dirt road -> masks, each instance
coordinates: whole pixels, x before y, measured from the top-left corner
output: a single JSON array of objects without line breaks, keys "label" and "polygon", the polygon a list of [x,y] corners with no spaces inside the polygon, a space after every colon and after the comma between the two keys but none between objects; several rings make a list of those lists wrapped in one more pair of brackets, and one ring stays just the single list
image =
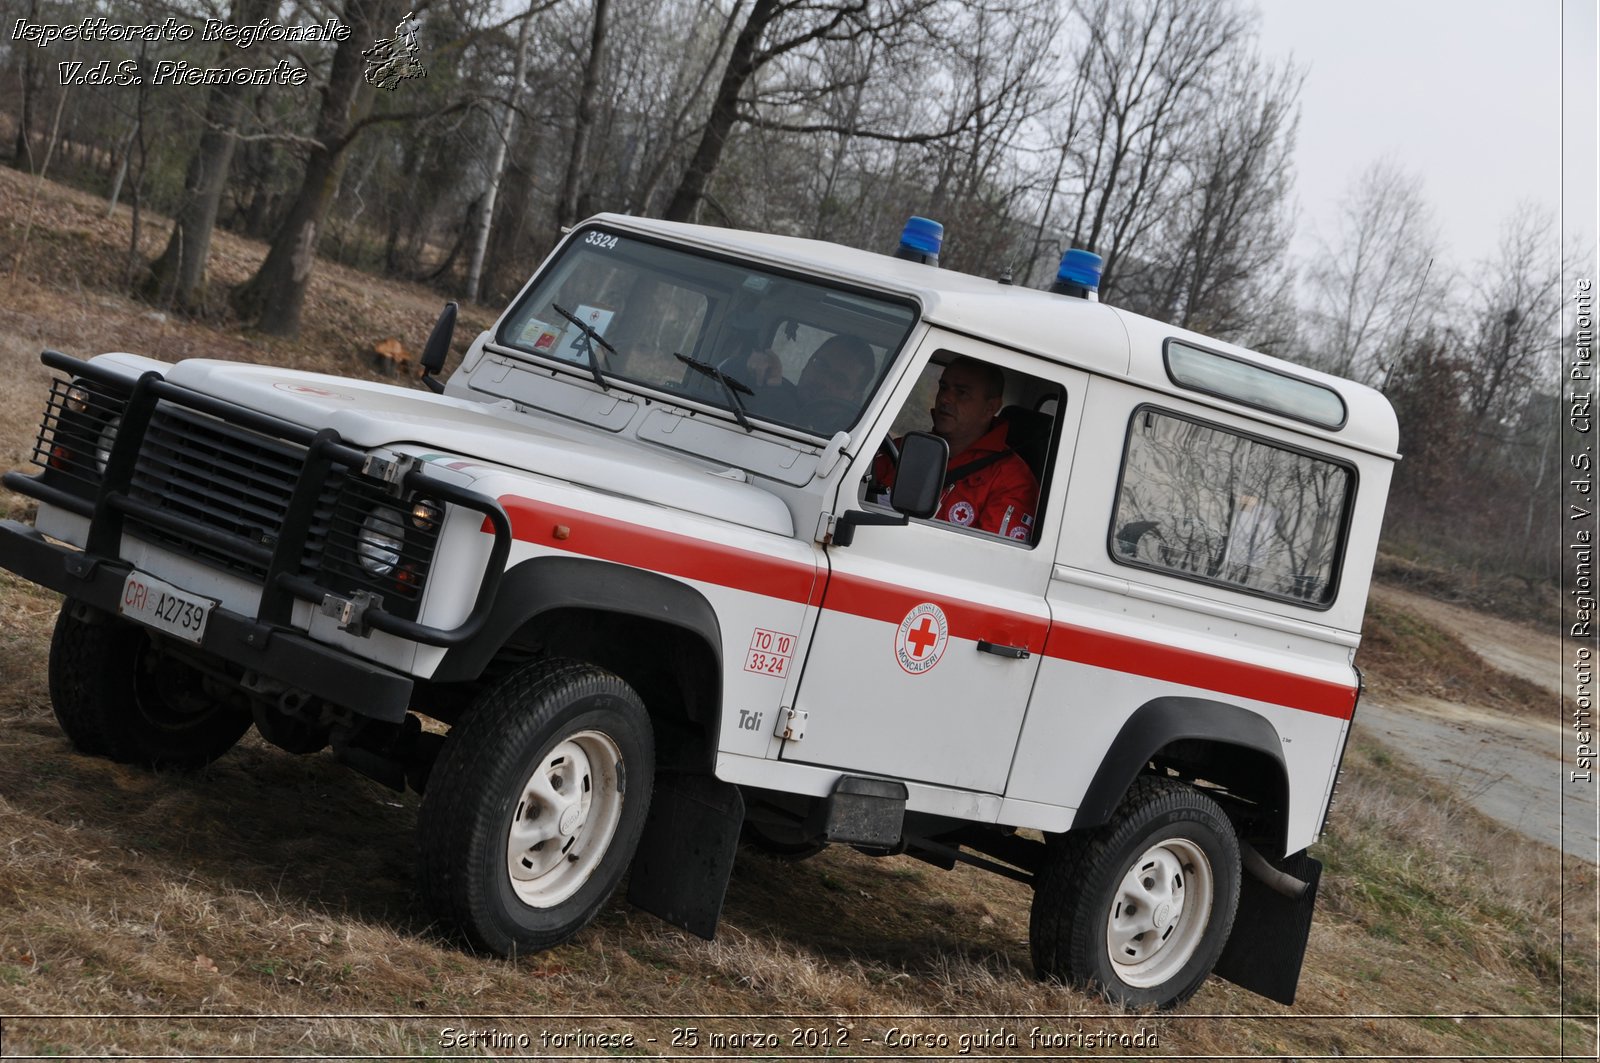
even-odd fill
[{"label": "dirt road", "polygon": [[1561,705],[1562,641],[1557,633],[1503,620],[1396,589],[1375,586],[1373,597],[1451,631],[1478,655],[1503,670],[1523,677],[1551,691],[1549,712],[1536,717],[1509,716],[1428,697],[1367,697],[1356,714],[1356,726],[1374,734],[1401,756],[1442,781],[1485,814],[1516,831],[1596,863],[1600,845],[1600,809],[1595,782],[1572,782],[1568,776],[1576,743]]}]

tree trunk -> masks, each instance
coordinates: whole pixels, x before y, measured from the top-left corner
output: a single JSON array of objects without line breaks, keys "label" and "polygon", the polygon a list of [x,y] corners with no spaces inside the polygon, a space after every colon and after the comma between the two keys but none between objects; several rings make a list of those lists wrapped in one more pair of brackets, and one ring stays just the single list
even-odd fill
[{"label": "tree trunk", "polygon": [[[203,313],[205,270],[212,232],[237,141],[235,137],[245,99],[235,86],[212,85],[206,103],[204,131],[187,168],[184,196],[165,250],[151,265],[145,292],[156,301],[187,313]],[[278,0],[235,0],[231,22],[242,26],[273,17]],[[222,44],[218,64],[225,63],[234,46]]]},{"label": "tree trunk", "polygon": [[302,309],[323,220],[337,190],[350,141],[349,133],[373,97],[363,80],[363,53],[396,16],[394,0],[371,4],[356,0],[347,0],[342,18],[351,31],[335,51],[327,84],[323,88],[314,146],[311,150],[302,183],[260,269],[249,281],[234,290],[231,301],[242,319],[253,322],[259,330],[268,334],[292,337],[298,334]]},{"label": "tree trunk", "polygon": [[[31,137],[35,104],[40,88],[38,48],[24,47],[21,77],[21,93],[18,124],[13,149],[13,166],[20,170],[31,172],[33,168]],[[39,0],[30,0],[27,17],[30,24],[37,24],[39,19]]]},{"label": "tree trunk", "polygon": [[756,69],[754,61],[759,41],[780,8],[776,0],[756,0],[750,15],[735,41],[718,87],[707,123],[695,152],[663,217],[668,220],[688,222],[693,220],[711,177],[719,163],[729,134],[737,119],[737,104],[744,87]]},{"label": "tree trunk", "polygon": [[557,206],[555,219],[557,228],[577,221],[579,194],[578,186],[585,169],[589,143],[594,120],[595,100],[604,53],[609,0],[595,0],[590,52],[585,69],[577,105],[573,140],[567,168]]},{"label": "tree trunk", "polygon": [[[474,228],[464,296],[467,301],[476,302],[479,297],[484,259],[499,189],[503,176],[510,142],[514,131],[517,111],[526,75],[527,56],[532,23],[531,9],[523,17],[519,26],[510,96],[494,149],[488,181]],[[450,260],[455,258],[453,251]]]}]

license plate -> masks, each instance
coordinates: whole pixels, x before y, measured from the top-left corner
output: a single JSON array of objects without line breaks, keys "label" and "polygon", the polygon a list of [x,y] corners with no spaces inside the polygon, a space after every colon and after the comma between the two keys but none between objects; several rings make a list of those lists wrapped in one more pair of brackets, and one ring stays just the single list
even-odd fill
[{"label": "license plate", "polygon": [[183,640],[198,644],[202,639],[210,613],[220,603],[180,589],[166,582],[135,570],[126,578],[119,608],[121,614],[157,630]]}]

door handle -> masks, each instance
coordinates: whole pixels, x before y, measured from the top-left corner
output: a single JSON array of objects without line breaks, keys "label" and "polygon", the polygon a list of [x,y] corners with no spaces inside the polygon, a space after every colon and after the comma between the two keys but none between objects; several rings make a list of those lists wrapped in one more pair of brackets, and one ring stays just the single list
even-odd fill
[{"label": "door handle", "polygon": [[1029,657],[1030,653],[1026,646],[1015,646],[992,643],[985,640],[978,640],[977,645],[978,651],[992,654],[1011,659],[1025,659]]}]

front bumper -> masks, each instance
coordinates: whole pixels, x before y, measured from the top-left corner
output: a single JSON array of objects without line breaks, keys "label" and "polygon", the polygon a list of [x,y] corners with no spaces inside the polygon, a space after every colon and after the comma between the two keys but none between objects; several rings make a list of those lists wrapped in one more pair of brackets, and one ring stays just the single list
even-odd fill
[{"label": "front bumper", "polygon": [[[468,641],[482,629],[495,602],[512,539],[509,520],[498,501],[428,475],[426,469],[348,445],[332,429],[313,429],[172,383],[153,370],[131,381],[110,367],[46,350],[41,361],[89,389],[76,397],[61,379],[55,382],[35,452],[39,475],[8,472],[0,480],[19,493],[88,520],[83,549],[54,542],[27,525],[0,521],[0,567],[115,615],[130,564],[120,558],[125,533],[181,549],[201,565],[242,569],[262,590],[253,616],[216,608],[200,646],[205,653],[378,720],[403,719],[413,686],[412,677],[316,641],[291,624],[296,602],[306,602],[358,637],[375,630],[423,645],[446,647]],[[373,491],[400,499],[409,492],[480,515],[493,539],[472,606],[463,621],[448,629],[425,624],[411,611],[384,608],[383,597],[325,567],[329,558],[355,556],[356,540],[337,547],[329,525],[344,515],[340,492],[348,487],[360,503]],[[176,430],[151,426],[176,412],[188,417]],[[93,468],[81,455],[108,444]],[[430,540],[421,560],[430,565],[435,544]],[[90,422],[88,410],[97,402],[100,421]]]},{"label": "front bumper", "polygon": [[[217,607],[209,617],[200,649],[209,655],[304,691],[368,717],[393,723],[403,719],[409,706],[414,680],[294,632],[261,623],[236,612]],[[0,565],[26,579],[115,616],[130,566],[123,562],[103,559],[50,541],[33,528],[8,520],[0,522]]]}]

